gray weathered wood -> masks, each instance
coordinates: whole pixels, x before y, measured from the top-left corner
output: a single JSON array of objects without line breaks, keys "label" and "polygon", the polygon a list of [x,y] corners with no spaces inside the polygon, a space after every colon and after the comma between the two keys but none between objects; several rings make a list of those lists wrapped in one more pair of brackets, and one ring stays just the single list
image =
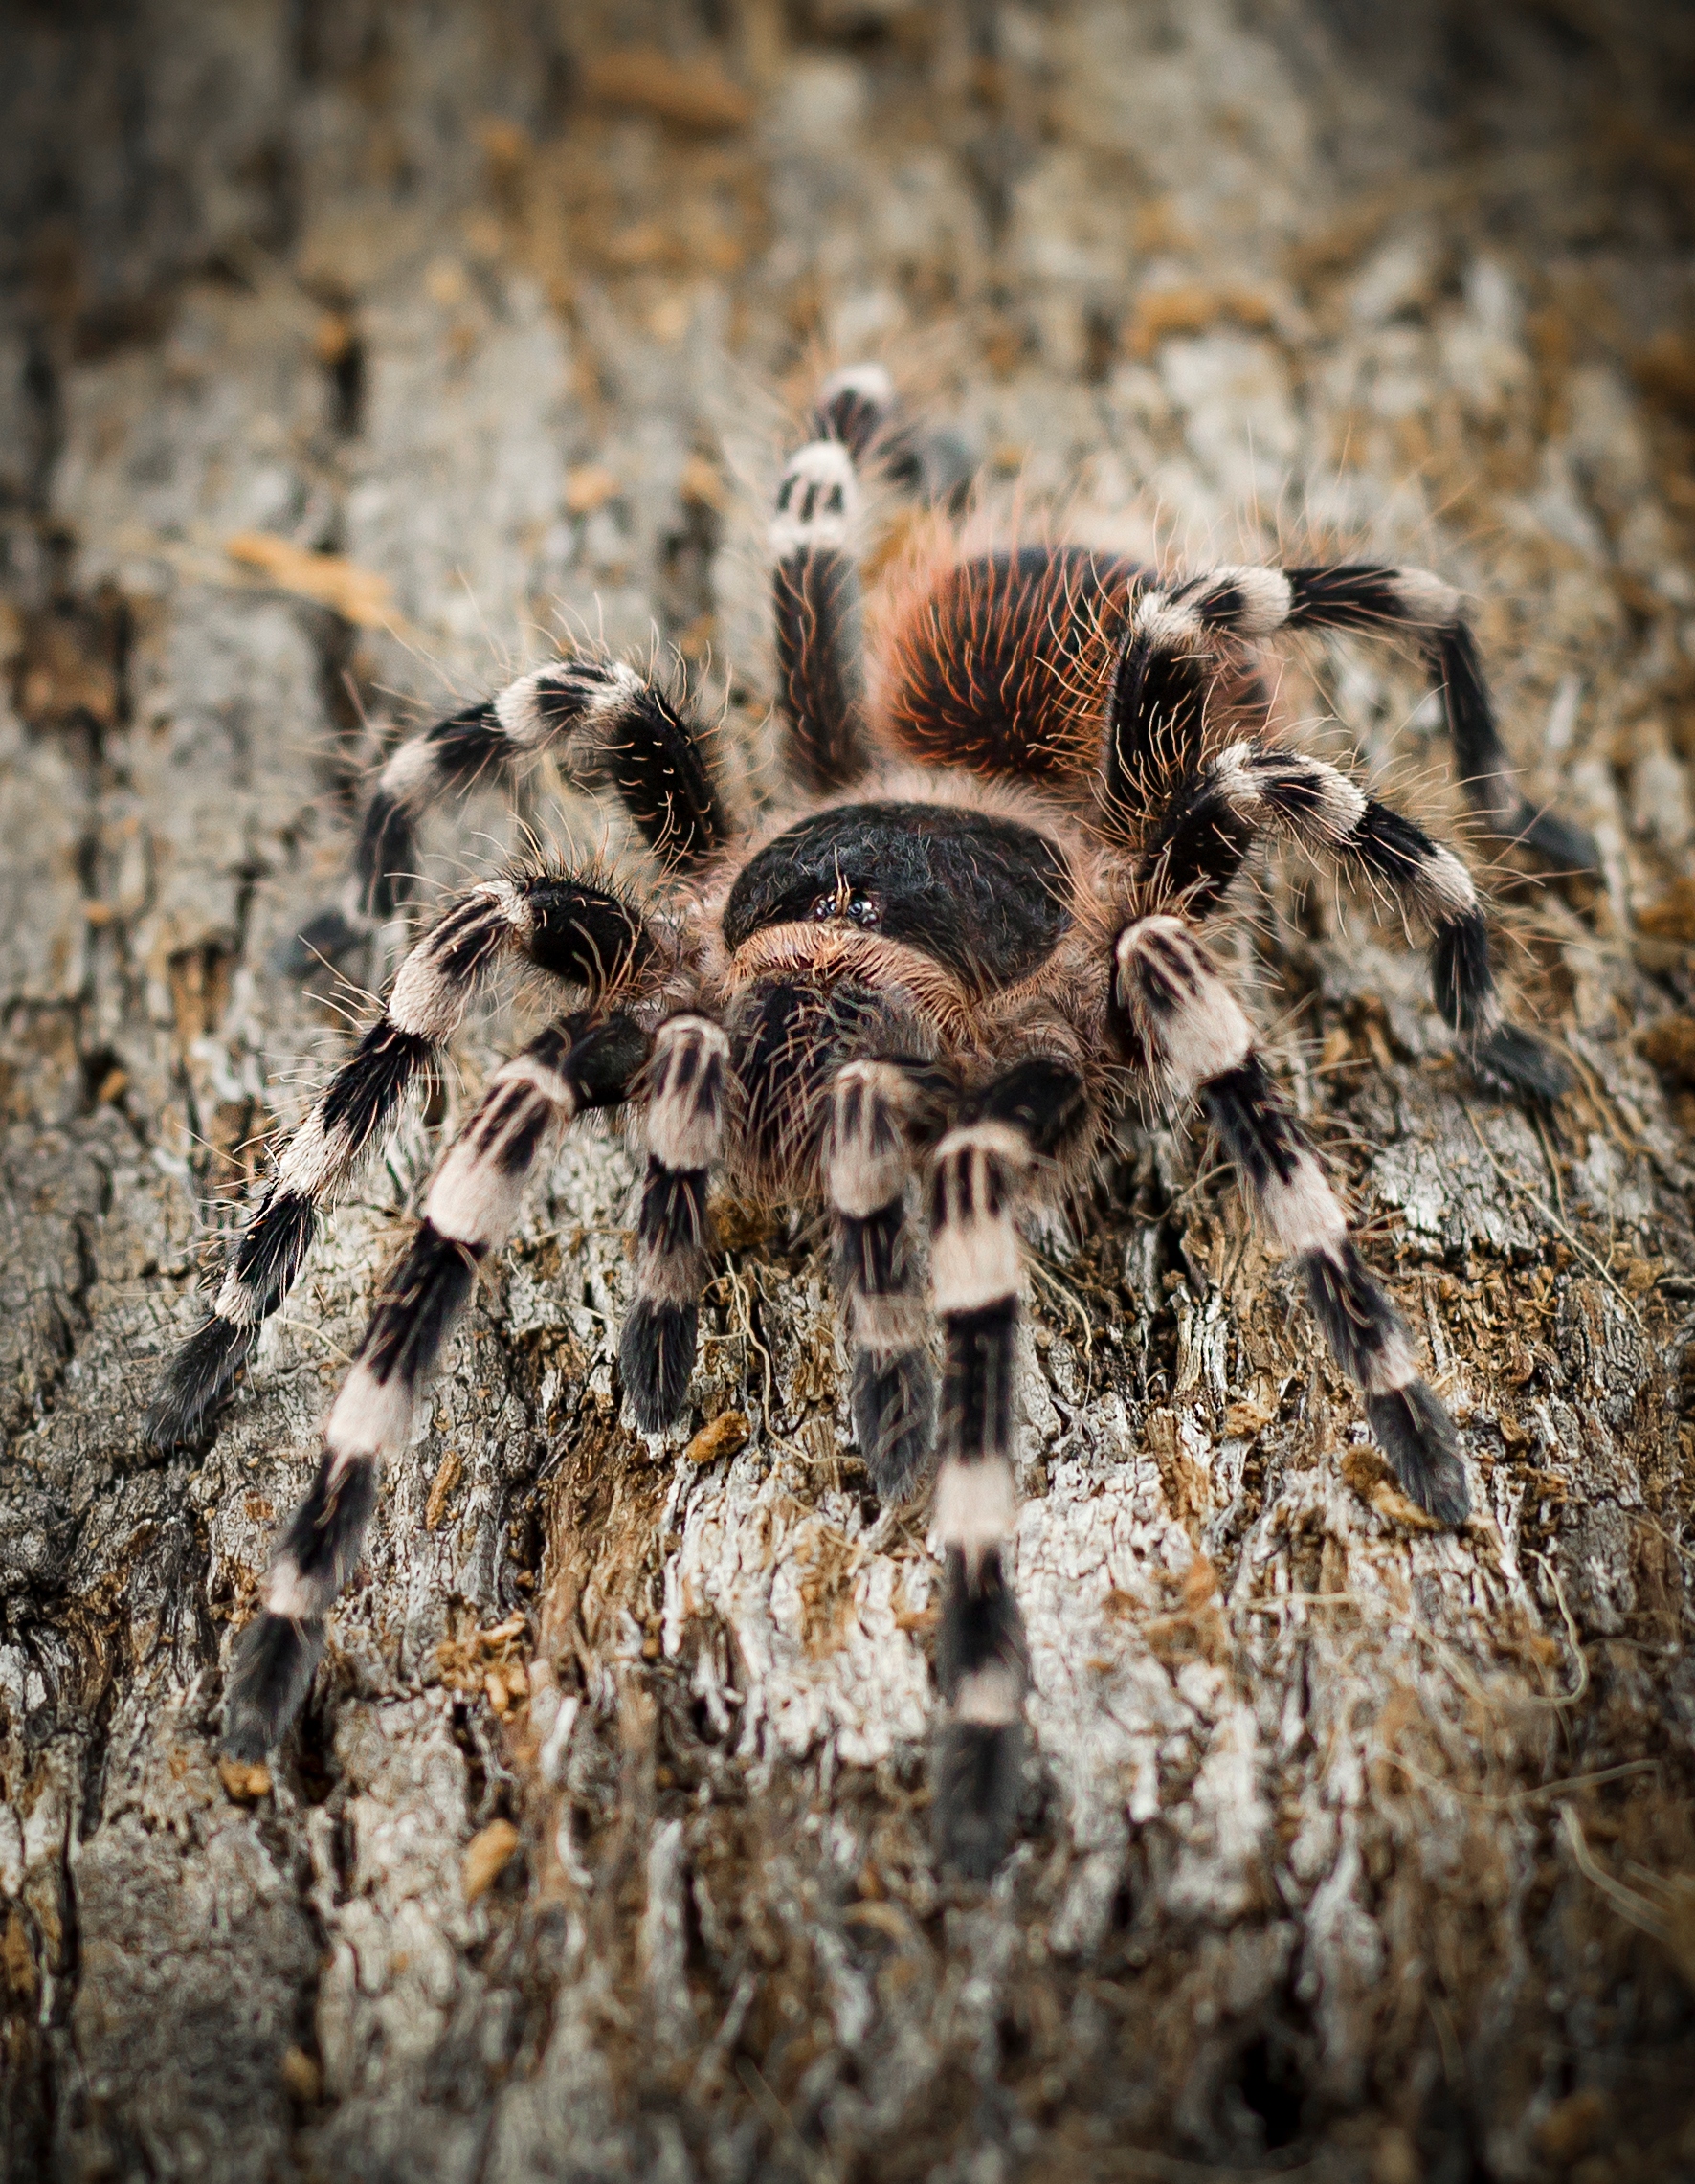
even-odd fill
[{"label": "gray weathered wood", "polygon": [[[1673,2176],[1688,2169],[1695,1950],[1684,1349],[1695,1322],[1686,1129],[1695,1114],[1689,780],[1695,619],[1687,153],[1674,128],[1691,60],[1657,11],[1504,8],[1390,25],[1305,0],[987,8],[842,0],[706,9],[144,3],[126,11],[12,9],[4,34],[7,321],[0,332],[3,1215],[0,1230],[0,1865],[7,2174],[20,2178],[1164,2177],[1258,2173],[1302,2152],[1327,2180]],[[437,1138],[418,1123],[326,1231],[208,1455],[149,1462],[136,1430],[152,1374],[190,1324],[208,1209],[305,1103],[357,998],[281,974],[276,949],[336,888],[354,776],[396,725],[496,681],[564,628],[698,660],[744,788],[762,769],[761,496],[817,354],[882,351],[982,460],[989,509],[1169,557],[1347,547],[1432,564],[1474,593],[1510,741],[1536,789],[1596,829],[1605,885],[1503,894],[1504,951],[1520,1003],[1565,1040],[1582,1087],[1546,1123],[1468,1092],[1399,933],[1295,869],[1270,868],[1236,956],[1284,1067],[1462,1419],[1478,1522],[1457,1539],[1416,1522],[1197,1138],[1149,1133],[1077,1236],[1044,1243],[1025,1342],[1018,1585],[1032,1629],[1035,1751],[1021,1845],[987,1892],[936,1875],[924,1813],[932,1560],[921,1510],[877,1513],[850,1444],[819,1231],[728,1209],[693,1420],[747,1414],[747,1445],[705,1464],[619,1424],[612,1371],[636,1167],[622,1143],[572,1141],[481,1295],[381,1511],[306,1722],[256,1803],[215,1763],[221,1666]],[[1446,753],[1406,663],[1353,644],[1290,665],[1289,718],[1337,716],[1421,814],[1455,821]],[[229,554],[251,532],[341,557],[390,585],[390,628],[359,627]],[[690,123],[594,95],[597,62],[634,44],[747,90]],[[502,853],[509,822],[490,799],[431,836],[435,885]],[[563,791],[530,814],[558,842],[622,855],[624,835]],[[466,1037],[447,1122],[514,1032],[503,1008]]]}]

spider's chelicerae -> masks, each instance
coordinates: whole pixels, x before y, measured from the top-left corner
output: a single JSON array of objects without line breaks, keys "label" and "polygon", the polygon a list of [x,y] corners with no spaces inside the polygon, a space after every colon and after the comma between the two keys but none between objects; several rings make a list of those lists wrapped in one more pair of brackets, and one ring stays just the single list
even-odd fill
[{"label": "spider's chelicerae", "polygon": [[[333,1601],[355,1567],[384,1456],[399,1453],[480,1263],[502,1245],[556,1129],[591,1108],[644,1107],[647,1163],[620,1374],[638,1425],[666,1428],[683,1416],[711,1246],[705,1200],[715,1170],[749,1198],[828,1206],[859,1446],[879,1493],[902,1497],[935,1477],[934,1525],[946,1549],[936,1810],[941,1854],[979,1873],[1000,1858],[1017,1801],[1027,1658],[1006,1560],[1015,1521],[1013,1386],[1022,1217],[1085,1183],[1128,1102],[1205,1111],[1272,1240],[1299,1260],[1311,1307],[1407,1494],[1448,1526],[1468,1513],[1456,1427],[1423,1379],[1402,1317],[1363,1263],[1336,1198],[1202,935],[1260,836],[1280,836],[1371,881],[1429,926],[1436,1001],[1477,1078],[1535,1099],[1560,1090],[1559,1066],[1498,1008],[1483,911],[1464,863],[1338,769],[1269,739],[1252,646],[1284,629],[1402,632],[1420,647],[1443,700],[1461,775],[1489,827],[1568,866],[1591,861],[1585,838],[1518,795],[1457,592],[1429,573],[1383,566],[1228,567],[1178,578],[1065,546],[963,558],[908,587],[868,674],[855,549],[861,473],[923,470],[883,372],[859,367],[823,384],[806,443],[783,470],[770,532],[785,794],[774,813],[744,819],[727,811],[696,720],[630,666],[583,657],[546,665],[397,747],[364,814],[356,879],[369,918],[395,912],[425,808],[484,775],[509,777],[565,738],[589,746],[650,849],[658,880],[639,897],[566,869],[516,867],[457,896],[403,960],[383,1010],[279,1153],[269,1187],[230,1248],[211,1312],[169,1366],[147,1420],[158,1446],[198,1438],[300,1269],[319,1217],[454,1036],[480,979],[517,957],[578,1002],[500,1069],[434,1172],[420,1226],[393,1268],[326,1424],[320,1472],[279,1539],[260,1608],[237,1642],[224,1726],[232,1753],[256,1759],[278,1742],[309,1688]],[[908,1198],[929,1229],[927,1302]],[[943,1347],[938,1402],[929,1307]]]}]

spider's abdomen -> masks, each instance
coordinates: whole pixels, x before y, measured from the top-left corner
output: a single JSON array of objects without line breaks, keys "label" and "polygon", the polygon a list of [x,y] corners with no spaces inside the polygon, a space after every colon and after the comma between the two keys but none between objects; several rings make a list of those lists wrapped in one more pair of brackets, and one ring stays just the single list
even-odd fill
[{"label": "spider's abdomen", "polygon": [[1034,546],[969,559],[948,569],[897,615],[888,644],[889,682],[881,721],[883,736],[918,761],[1036,777],[1075,773],[1090,767],[1096,755],[1101,707],[1137,565],[1079,547]]},{"label": "spider's abdomen", "polygon": [[1047,959],[1070,925],[1071,875],[1062,850],[1041,832],[1007,817],[951,806],[889,801],[830,808],[795,825],[752,859],[737,879],[725,903],[723,933],[732,951],[766,927],[810,921],[854,925],[924,951],[973,992],[990,992],[1029,976]]}]

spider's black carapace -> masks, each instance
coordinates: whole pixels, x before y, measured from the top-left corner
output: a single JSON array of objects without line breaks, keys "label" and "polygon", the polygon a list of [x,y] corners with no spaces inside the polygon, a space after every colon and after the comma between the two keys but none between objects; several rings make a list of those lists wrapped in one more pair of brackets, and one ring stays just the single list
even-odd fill
[{"label": "spider's black carapace", "polygon": [[724,939],[733,951],[763,927],[836,914],[930,955],[979,992],[1007,987],[1032,974],[1049,956],[1071,923],[1071,878],[1063,851],[1051,836],[1008,817],[969,808],[893,800],[850,803],[822,810],[791,827],[740,870],[722,916]]}]

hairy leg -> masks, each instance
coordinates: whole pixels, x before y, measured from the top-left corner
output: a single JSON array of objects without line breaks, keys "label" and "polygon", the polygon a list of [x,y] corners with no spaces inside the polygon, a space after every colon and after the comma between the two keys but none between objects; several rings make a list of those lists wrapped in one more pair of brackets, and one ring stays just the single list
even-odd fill
[{"label": "hairy leg", "polygon": [[1424,571],[1362,565],[1291,569],[1230,566],[1140,593],[1132,604],[1116,665],[1107,713],[1103,788],[1109,813],[1129,824],[1199,769],[1201,729],[1212,665],[1212,639],[1261,639],[1284,629],[1341,629],[1412,634],[1419,643],[1435,687],[1441,692],[1461,782],[1474,806],[1498,834],[1526,841],[1562,869],[1595,870],[1595,845],[1580,828],[1531,807],[1514,785],[1512,766],[1500,738],[1478,651],[1456,591]]},{"label": "hairy leg", "polygon": [[1369,1424],[1409,1496],[1445,1525],[1462,1525],[1470,1507],[1456,1429],[1446,1410],[1421,1378],[1407,1327],[1392,1301],[1366,1270],[1340,1207],[1298,1122],[1270,1078],[1242,1008],[1192,930],[1179,919],[1156,916],[1127,924],[1115,944],[1113,1021],[1126,1059],[1158,1084],[1173,1107],[1198,1099],[1212,1120],[1270,1238],[1295,1257],[1305,1278],[1309,1303],[1338,1362],[1362,1389]]},{"label": "hairy leg", "polygon": [[846,1064],[835,1079],[825,1154],[826,1182],[832,1215],[835,1281],[852,1359],[851,1405],[857,1433],[874,1486],[884,1501],[898,1500],[912,1490],[927,1470],[933,1452],[935,1392],[926,1304],[905,1215],[905,1192],[918,1133],[937,1101],[936,1072],[900,1060],[864,1060]]},{"label": "hairy leg", "polygon": [[552,1025],[498,1072],[436,1170],[421,1225],[392,1271],[324,1429],[324,1448],[317,1479],[281,1535],[259,1611],[238,1640],[226,1703],[225,1746],[236,1758],[258,1759],[278,1742],[305,1695],[324,1643],[326,1613],[353,1571],[375,1499],[381,1461],[408,1447],[420,1401],[484,1260],[503,1243],[517,1218],[525,1184],[559,1125],[592,1107],[615,1105],[627,1098],[647,1049],[646,1036],[629,1017],[615,1016],[595,1025],[580,1014]]},{"label": "hairy leg", "polygon": [[881,368],[863,365],[825,382],[813,418],[814,438],[790,457],[779,480],[769,530],[779,715],[784,724],[788,766],[798,781],[811,790],[830,790],[859,777],[872,757],[866,727],[861,587],[858,560],[860,503],[859,461],[870,454],[893,409],[893,389]]},{"label": "hairy leg", "polygon": [[515,955],[568,984],[584,987],[597,1000],[636,990],[659,962],[657,946],[636,910],[612,889],[566,875],[517,874],[479,885],[456,899],[402,962],[381,1016],[366,1033],[280,1152],[256,1212],[231,1243],[212,1310],[167,1369],[146,1415],[145,1434],[159,1450],[196,1441],[251,1353],[263,1322],[279,1306],[304,1260],[322,1210],[344,1189],[363,1159],[386,1140],[410,1086],[430,1070],[459,1024],[479,983],[502,958]]},{"label": "hairy leg", "polygon": [[558,661],[528,673],[496,695],[435,723],[398,745],[379,771],[362,815],[346,910],[329,909],[308,922],[285,955],[285,969],[303,975],[318,957],[343,954],[412,898],[419,859],[417,827],[432,807],[484,781],[508,786],[548,747],[566,741],[589,743],[607,784],[616,792],[649,848],[670,869],[692,870],[728,838],[729,827],[705,750],[706,732],[691,713],[625,663],[581,658]]},{"label": "hairy leg", "polygon": [[1546,1100],[1557,1097],[1570,1081],[1562,1064],[1540,1042],[1504,1017],[1494,981],[1486,918],[1470,874],[1459,857],[1335,768],[1303,754],[1244,743],[1227,748],[1179,784],[1146,844],[1139,875],[1149,901],[1181,905],[1191,916],[1204,916],[1222,897],[1259,834],[1274,832],[1384,890],[1403,912],[1420,916],[1431,928],[1431,980],[1439,1008],[1476,1075],[1509,1091]]},{"label": "hairy leg", "polygon": [[935,1825],[940,1855],[966,1872],[986,1875],[999,1861],[1015,1816],[1023,1751],[1022,1705],[1029,1680],[1023,1627],[1005,1564],[1016,1519],[1013,1464],[1015,1348],[1021,1254],[1014,1218],[1039,1164],[1084,1125],[1088,1109],[1082,1080],[1066,1062],[1037,1056],[1014,1066],[978,1094],[937,1148],[931,1177],[932,1289],[946,1342],[935,1511],[946,1557],[938,1674],[946,1707],[937,1759]]},{"label": "hairy leg", "polygon": [[633,1413],[644,1431],[660,1431],[676,1421],[683,1409],[698,1336],[699,1300],[707,1271],[710,1236],[705,1204],[709,1176],[722,1149],[729,1083],[729,1037],[707,1017],[680,1014],[662,1024],[656,1035],[647,1081],[647,1138],[649,1155],[638,1221],[636,1298],[620,1340],[620,1370]]}]

